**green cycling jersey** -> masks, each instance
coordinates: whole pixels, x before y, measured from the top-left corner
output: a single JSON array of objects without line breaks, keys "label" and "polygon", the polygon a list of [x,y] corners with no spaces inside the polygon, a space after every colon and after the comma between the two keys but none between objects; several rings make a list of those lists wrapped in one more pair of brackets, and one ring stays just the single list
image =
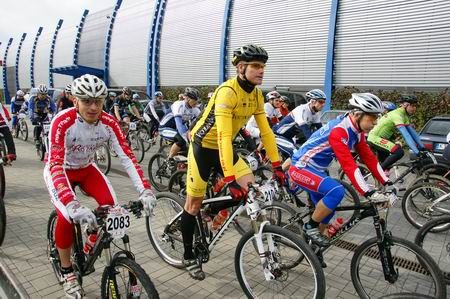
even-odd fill
[{"label": "green cycling jersey", "polygon": [[368,139],[370,142],[372,138],[377,137],[393,141],[396,137],[397,129],[402,126],[410,126],[410,119],[405,109],[401,107],[388,113],[381,117],[376,126],[370,131]]}]

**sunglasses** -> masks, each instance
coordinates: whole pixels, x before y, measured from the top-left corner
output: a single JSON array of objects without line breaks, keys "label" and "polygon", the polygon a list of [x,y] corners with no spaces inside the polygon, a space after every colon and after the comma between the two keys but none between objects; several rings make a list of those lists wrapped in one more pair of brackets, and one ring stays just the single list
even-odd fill
[{"label": "sunglasses", "polygon": [[320,104],[325,104],[326,100],[320,99],[316,100],[316,102]]},{"label": "sunglasses", "polygon": [[250,63],[245,63],[243,64],[248,65],[252,67],[252,68],[259,69],[264,69],[266,66],[266,64],[257,62],[252,62]]},{"label": "sunglasses", "polygon": [[80,99],[80,100],[84,105],[91,106],[94,102],[96,106],[100,106],[103,105],[104,99],[96,98],[91,98],[87,99]]}]

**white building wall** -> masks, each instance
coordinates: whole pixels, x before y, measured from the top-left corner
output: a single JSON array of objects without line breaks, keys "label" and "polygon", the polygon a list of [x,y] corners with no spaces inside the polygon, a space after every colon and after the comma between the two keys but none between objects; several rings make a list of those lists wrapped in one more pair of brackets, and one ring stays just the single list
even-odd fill
[{"label": "white building wall", "polygon": [[[68,23],[64,22],[61,28],[58,33],[55,46],[53,65],[54,68],[73,65],[73,59],[75,44],[78,23]],[[73,81],[73,78],[70,76],[58,74],[54,74],[54,88],[63,88],[69,83]]]},{"label": "white building wall", "polygon": [[128,0],[122,2],[121,6],[117,13],[112,35],[110,54],[110,67],[109,78],[111,86],[146,86],[147,80],[147,63],[149,38],[155,4],[154,0]]},{"label": "white building wall", "polygon": [[34,73],[35,85],[44,84],[49,85],[49,67],[50,51],[52,39],[54,32],[54,28],[50,29],[48,28],[44,28],[38,41],[36,49],[34,69]]},{"label": "white building wall", "polygon": [[216,0],[168,0],[162,30],[160,54],[160,86],[207,85],[218,85],[219,80],[220,48],[222,32],[222,24],[225,6],[226,1]]},{"label": "white building wall", "polygon": [[235,69],[231,63],[232,54],[234,49],[248,43],[254,43],[264,47],[268,53],[269,57],[262,87],[269,88],[276,86],[288,86],[304,90],[311,87],[323,87],[324,79],[331,1],[327,0],[318,1],[314,0],[236,0],[233,7],[228,52],[228,77],[235,76]]}]

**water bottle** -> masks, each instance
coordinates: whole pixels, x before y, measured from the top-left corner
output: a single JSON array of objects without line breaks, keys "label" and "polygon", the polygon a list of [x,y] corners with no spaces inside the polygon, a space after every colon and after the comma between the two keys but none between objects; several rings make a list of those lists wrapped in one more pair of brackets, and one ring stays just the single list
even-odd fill
[{"label": "water bottle", "polygon": [[220,211],[219,212],[214,218],[212,222],[212,230],[215,231],[219,230],[223,224],[227,219],[229,216],[229,211],[226,209]]},{"label": "water bottle", "polygon": [[328,231],[328,235],[329,237],[333,237],[339,230],[343,225],[344,221],[342,217],[337,217],[329,226]]},{"label": "water bottle", "polygon": [[202,212],[202,219],[205,231],[208,236],[210,229],[211,231],[212,223],[212,219],[209,215],[204,212]]},{"label": "water bottle", "polygon": [[90,253],[96,242],[97,238],[97,233],[96,231],[89,233],[88,231],[88,236],[83,248],[83,251],[86,255]]}]

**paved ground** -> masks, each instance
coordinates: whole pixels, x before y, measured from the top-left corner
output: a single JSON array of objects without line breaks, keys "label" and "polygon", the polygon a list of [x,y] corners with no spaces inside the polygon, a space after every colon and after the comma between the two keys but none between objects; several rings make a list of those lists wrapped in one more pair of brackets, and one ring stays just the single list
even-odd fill
[{"label": "paved ground", "polygon": [[[0,259],[14,274],[31,298],[63,298],[62,288],[57,283],[46,255],[46,224],[52,208],[42,177],[43,163],[39,161],[31,144],[16,140],[18,160],[13,167],[6,168],[6,188],[7,229],[5,242],[0,249]],[[152,248],[146,233],[144,221],[141,219],[133,221],[130,233],[132,237],[132,249],[138,261],[150,276],[162,298],[234,298],[243,296],[234,271],[234,250],[239,237],[236,231],[230,229],[212,254],[212,260],[203,267],[207,273],[207,279],[201,282],[192,281],[184,271],[170,267],[162,261]],[[327,269],[326,267],[327,298],[357,298],[350,277],[350,264],[352,252],[335,247],[326,253]],[[390,217],[390,226],[393,230],[394,235],[413,240],[417,230],[407,223],[399,210],[395,208]],[[109,177],[119,197],[127,201],[138,197],[135,191],[131,186],[130,180],[117,173],[111,173]],[[88,298],[98,298],[100,294],[99,286],[102,269],[101,263],[97,263],[96,272],[84,278],[84,287]],[[345,236],[346,239],[357,243],[375,235],[370,219],[362,222],[353,230]],[[437,251],[442,252],[442,240],[436,240]],[[120,169],[117,159],[113,159],[114,169]],[[83,199],[89,206],[94,207],[92,200]],[[143,163],[145,171],[149,157],[147,156]]]}]

